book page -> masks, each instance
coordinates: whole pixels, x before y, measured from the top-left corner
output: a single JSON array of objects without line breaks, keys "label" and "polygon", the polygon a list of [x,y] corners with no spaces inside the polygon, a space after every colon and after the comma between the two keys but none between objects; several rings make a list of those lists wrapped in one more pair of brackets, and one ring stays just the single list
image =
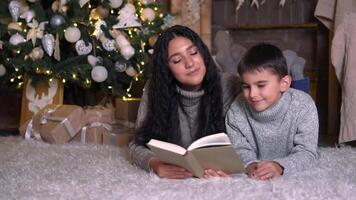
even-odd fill
[{"label": "book page", "polygon": [[228,174],[237,173],[241,173],[245,172],[244,164],[243,163],[240,159],[238,155],[235,151],[232,145],[225,145],[223,146],[219,146],[204,148],[195,149],[191,151],[191,155],[192,153],[196,159],[204,169],[208,169],[221,170]]},{"label": "book page", "polygon": [[166,150],[172,152],[182,155],[184,155],[186,153],[186,149],[178,145],[171,143],[158,140],[152,139],[146,144],[149,146],[153,146],[157,148]]},{"label": "book page", "polygon": [[208,146],[216,146],[227,145],[231,144],[230,140],[226,134],[224,133],[219,133],[211,135],[210,135],[199,139],[194,142],[188,147],[188,151],[191,150]]}]

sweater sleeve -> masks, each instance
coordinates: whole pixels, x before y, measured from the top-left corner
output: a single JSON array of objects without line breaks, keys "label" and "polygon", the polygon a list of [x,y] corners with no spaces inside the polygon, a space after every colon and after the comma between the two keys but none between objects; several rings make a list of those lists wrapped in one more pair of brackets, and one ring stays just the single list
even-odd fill
[{"label": "sweater sleeve", "polygon": [[318,138],[318,132],[319,126],[317,108],[310,96],[303,104],[305,105],[299,107],[300,109],[299,116],[296,122],[297,124],[297,131],[293,139],[293,147],[291,150],[289,155],[283,158],[273,160],[277,162],[284,168],[284,174],[288,174],[294,172],[300,171],[306,169],[310,167],[315,163],[318,158],[317,148]]},{"label": "sweater sleeve", "polygon": [[241,107],[238,106],[238,101],[235,101],[231,106],[227,113],[225,121],[227,135],[228,135],[237,153],[240,157],[246,168],[251,162],[258,162],[256,148],[253,147],[249,141],[253,136],[251,132],[247,130],[251,128],[249,128],[249,124],[246,118],[244,118],[245,114],[242,111]]},{"label": "sweater sleeve", "polygon": [[[136,144],[135,142],[131,142],[129,145],[129,157],[132,163],[139,167],[148,171],[150,170],[150,168],[148,164],[151,159],[155,158],[155,157],[154,153],[144,146]],[[148,104],[148,92],[147,88],[149,83],[147,82],[144,88],[145,88],[142,96],[138,111],[135,128],[138,129],[142,124],[146,116]]]},{"label": "sweater sleeve", "polygon": [[153,152],[151,151],[147,148],[141,145],[139,145],[133,142],[132,141],[129,145],[129,151],[130,159],[132,162],[132,163],[141,168],[147,171],[150,171],[151,169],[149,166],[149,161],[154,158],[156,158]]}]

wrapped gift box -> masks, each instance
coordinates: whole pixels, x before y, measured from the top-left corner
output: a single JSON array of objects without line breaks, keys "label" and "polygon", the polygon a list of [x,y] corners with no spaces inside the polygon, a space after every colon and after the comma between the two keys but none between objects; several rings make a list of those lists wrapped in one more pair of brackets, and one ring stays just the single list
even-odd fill
[{"label": "wrapped gift box", "polygon": [[123,147],[123,146],[127,146],[134,136],[134,129],[128,127],[124,125],[118,121],[114,122],[116,123],[111,124],[111,131],[104,134],[103,135],[103,144],[108,144]]},{"label": "wrapped gift box", "polygon": [[19,127],[19,132],[20,136],[26,139],[35,139],[40,141],[42,140],[40,134],[32,129],[32,119],[28,120]]},{"label": "wrapped gift box", "polygon": [[102,106],[96,106],[92,107],[87,107],[84,109],[86,121],[89,124],[95,122],[106,123],[110,123],[114,121],[115,117],[115,109]]},{"label": "wrapped gift box", "polygon": [[48,143],[63,144],[67,142],[77,134],[81,129],[85,122],[84,113],[83,109],[81,107],[73,105],[48,105],[38,112],[33,118],[32,124],[34,131],[40,133],[42,139]]},{"label": "wrapped gift box", "polygon": [[109,124],[97,122],[93,122],[95,123],[92,123],[83,127],[79,134],[76,135],[73,140],[75,142],[79,142],[85,144],[103,144],[103,134],[107,134],[111,131],[111,127]]},{"label": "wrapped gift box", "polygon": [[103,144],[106,144],[118,146],[120,147],[127,146],[131,140],[132,140],[134,136],[133,131],[132,129],[126,131],[118,133],[108,132],[103,134]]},{"label": "wrapped gift box", "polygon": [[20,125],[19,129],[19,133],[21,137],[25,138],[25,135],[29,124],[31,120],[27,120],[27,121]]},{"label": "wrapped gift box", "polygon": [[136,120],[139,106],[140,102],[140,99],[138,98],[128,98],[124,99],[120,98],[116,98],[115,103],[115,115],[116,119],[128,123],[127,125],[132,124],[134,124]]}]

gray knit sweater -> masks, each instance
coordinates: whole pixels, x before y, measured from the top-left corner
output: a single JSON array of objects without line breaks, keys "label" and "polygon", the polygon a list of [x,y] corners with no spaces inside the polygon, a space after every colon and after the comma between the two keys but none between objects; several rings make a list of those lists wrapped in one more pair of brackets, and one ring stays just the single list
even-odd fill
[{"label": "gray knit sweater", "polygon": [[[192,142],[198,127],[196,122],[197,118],[198,110],[200,104],[200,100],[204,93],[203,90],[195,92],[187,91],[182,90],[181,88],[177,87],[177,91],[181,96],[183,106],[178,108],[178,113],[180,122],[180,131],[182,140],[181,142],[186,149]],[[230,74],[220,73],[223,93],[223,111],[224,116],[228,109],[231,104],[239,92],[240,88],[238,80],[236,76]],[[129,153],[131,161],[136,165],[146,170],[150,170],[148,162],[156,156],[148,149],[144,146],[141,146],[134,143],[129,143]],[[142,123],[146,115],[147,111],[147,107],[148,101],[147,92],[144,92],[141,101],[139,109],[136,124],[137,129]]]},{"label": "gray knit sweater", "polygon": [[278,103],[274,105],[266,110],[261,112],[257,112],[250,108],[241,95],[237,97],[235,102],[231,106],[226,117],[226,126],[227,132],[236,150],[241,157],[246,166],[253,162],[264,160],[277,161],[284,169],[284,174],[290,174],[310,167],[314,164],[318,157],[317,149],[318,137],[318,127],[319,127],[317,110],[313,100],[309,95],[304,92],[297,90],[291,88],[284,93]]}]

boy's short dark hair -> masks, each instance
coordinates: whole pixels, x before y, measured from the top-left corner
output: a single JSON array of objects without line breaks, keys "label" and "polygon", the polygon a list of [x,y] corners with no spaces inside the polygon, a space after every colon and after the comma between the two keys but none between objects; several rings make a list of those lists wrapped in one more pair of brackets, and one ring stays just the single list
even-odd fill
[{"label": "boy's short dark hair", "polygon": [[266,43],[260,43],[250,48],[247,52],[246,52],[241,60],[238,65],[238,72],[241,76],[246,72],[253,71],[257,70],[257,71],[261,70],[270,69],[273,73],[277,75],[281,78],[288,75],[288,70],[285,58],[281,50],[277,47],[273,45]]}]

